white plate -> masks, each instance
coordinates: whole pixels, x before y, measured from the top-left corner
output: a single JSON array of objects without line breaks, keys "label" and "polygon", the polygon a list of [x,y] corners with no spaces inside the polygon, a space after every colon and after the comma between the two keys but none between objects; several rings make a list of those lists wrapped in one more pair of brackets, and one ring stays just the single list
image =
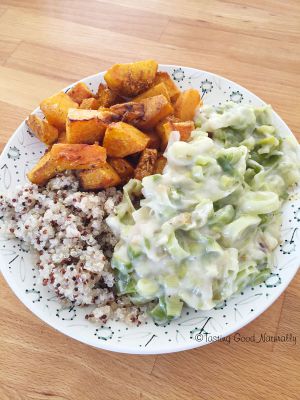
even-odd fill
[{"label": "white plate", "polygon": [[[0,237],[0,257],[2,273],[10,286],[21,301],[36,315],[51,326],[70,337],[99,348],[126,353],[147,354],[154,354],[181,351],[204,345],[219,337],[224,337],[238,330],[253,320],[268,308],[286,288],[297,271],[300,252],[299,240],[300,234],[300,193],[297,188],[290,196],[283,209],[282,243],[274,253],[275,268],[272,274],[263,284],[245,289],[241,294],[233,296],[230,300],[210,311],[202,312],[185,308],[181,318],[164,326],[156,326],[150,319],[139,327],[129,327],[122,323],[108,322],[106,326],[97,326],[85,320],[86,308],[72,307],[63,309],[53,294],[43,286],[38,284],[36,277],[38,272],[35,268],[29,249],[17,240],[8,240]],[[231,100],[240,103],[248,103],[259,106],[265,104],[262,100],[244,88],[220,76],[192,68],[167,65],[161,65],[160,70],[167,71],[181,89],[194,88],[200,90],[204,103],[217,105]],[[24,121],[8,142],[0,158],[0,192],[8,193],[15,190],[16,185],[26,183],[26,173],[37,161],[44,151],[44,147],[28,130]],[[292,135],[291,131],[274,111],[273,122],[283,137]],[[103,81],[103,72],[82,80],[95,92],[99,83]]]}]

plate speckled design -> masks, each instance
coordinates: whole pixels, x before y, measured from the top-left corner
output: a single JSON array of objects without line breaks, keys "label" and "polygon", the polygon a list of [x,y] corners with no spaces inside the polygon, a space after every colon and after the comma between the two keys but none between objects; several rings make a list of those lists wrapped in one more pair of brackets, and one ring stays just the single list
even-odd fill
[{"label": "plate speckled design", "polygon": [[[156,326],[150,319],[139,327],[129,327],[122,323],[109,322],[104,326],[98,326],[86,321],[84,317],[87,312],[87,308],[74,307],[62,308],[53,293],[37,283],[37,271],[34,266],[34,261],[27,245],[16,240],[10,240],[0,237],[0,257],[2,273],[16,295],[37,316],[56,329],[73,338],[93,346],[109,350],[128,353],[149,354],[173,352],[189,349],[205,344],[211,340],[199,342],[195,340],[199,333],[207,334],[211,337],[223,337],[239,329],[254,319],[269,307],[284,290],[297,272],[300,253],[300,192],[297,187],[290,195],[283,209],[282,243],[274,253],[274,272],[264,283],[254,287],[250,287],[212,310],[203,312],[185,308],[181,318],[164,326]],[[224,78],[207,72],[185,67],[161,65],[160,69],[168,72],[182,90],[192,87],[199,90],[205,104],[219,104],[230,101],[261,106],[264,102],[242,87]],[[16,185],[26,183],[26,174],[44,152],[44,147],[28,130],[24,121],[11,138],[0,158],[0,191],[5,193],[13,192]],[[292,132],[274,111],[273,122],[283,137],[289,136]],[[103,72],[82,80],[95,92],[99,84],[103,79]],[[37,108],[36,113],[41,113]]]}]

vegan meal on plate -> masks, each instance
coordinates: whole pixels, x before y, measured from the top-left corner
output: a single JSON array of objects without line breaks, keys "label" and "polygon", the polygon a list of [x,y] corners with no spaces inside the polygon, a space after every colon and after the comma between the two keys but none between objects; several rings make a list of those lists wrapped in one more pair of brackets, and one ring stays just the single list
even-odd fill
[{"label": "vegan meal on plate", "polygon": [[80,306],[95,306],[85,318],[104,324],[111,318],[140,326],[149,314],[157,324],[164,324],[180,316],[185,305],[198,310],[209,310],[249,285],[255,285],[265,280],[272,271],[274,250],[280,242],[281,207],[288,195],[288,191],[300,178],[298,145],[295,139],[281,136],[272,123],[270,106],[257,107],[229,102],[218,106],[204,105],[197,89],[179,90],[167,72],[158,71],[158,63],[152,59],[128,64],[116,64],[107,71],[95,94],[81,81],[66,92],[61,92],[42,101],[40,105],[44,118],[32,113],[27,120],[28,129],[47,146],[45,153],[28,174],[29,183],[12,194],[0,196],[0,210],[3,217],[5,234],[21,239],[30,245],[35,256],[40,282],[55,292],[59,301]]}]

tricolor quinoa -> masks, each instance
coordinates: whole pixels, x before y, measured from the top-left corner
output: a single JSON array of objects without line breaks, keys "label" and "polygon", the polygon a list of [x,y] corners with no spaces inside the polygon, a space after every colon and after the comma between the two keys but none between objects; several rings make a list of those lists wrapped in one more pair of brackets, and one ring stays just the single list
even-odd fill
[{"label": "tricolor quinoa", "polygon": [[33,184],[28,184],[18,189],[14,195],[9,197],[0,196],[0,209],[4,223],[1,229],[5,234],[17,237],[30,245],[37,257],[36,265],[39,271],[39,278],[42,284],[52,289],[63,302],[67,302],[77,306],[96,305],[95,309],[86,318],[104,323],[110,318],[137,324],[141,322],[143,313],[139,308],[132,305],[125,297],[117,298],[114,291],[114,277],[110,264],[113,250],[117,240],[104,220],[114,212],[115,207],[122,198],[122,192],[112,188],[95,193],[82,192],[78,190],[78,180],[74,174],[69,173],[60,175],[54,178],[43,188]]}]

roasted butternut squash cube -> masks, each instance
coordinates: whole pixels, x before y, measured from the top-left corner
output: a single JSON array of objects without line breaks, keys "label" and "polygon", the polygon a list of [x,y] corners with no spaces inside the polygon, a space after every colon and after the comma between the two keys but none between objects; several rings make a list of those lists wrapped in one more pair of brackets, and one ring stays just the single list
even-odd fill
[{"label": "roasted butternut squash cube", "polygon": [[56,175],[56,171],[55,164],[51,162],[50,157],[51,159],[50,151],[49,151],[43,155],[38,162],[27,174],[27,176],[30,182],[37,185],[43,185],[45,184],[52,178]]},{"label": "roasted butternut squash cube", "polygon": [[66,135],[68,143],[79,143],[92,144],[96,142],[101,142],[103,138],[107,125],[101,118],[102,113],[96,110],[70,109],[68,113],[66,124]]},{"label": "roasted butternut squash cube", "polygon": [[171,132],[174,131],[178,131],[180,134],[180,140],[183,141],[187,141],[190,137],[191,133],[195,128],[194,122],[192,121],[178,122],[167,121],[163,126],[163,130],[161,134],[161,151],[164,151],[167,147]]},{"label": "roasted butternut squash cube", "polygon": [[92,144],[96,142],[101,142],[103,138],[106,129],[108,125],[112,122],[119,120],[119,116],[109,111],[86,110],[82,109],[70,109],[68,115],[66,126],[66,134],[68,143],[79,143]]},{"label": "roasted butternut squash cube", "polygon": [[157,159],[154,170],[154,174],[162,174],[165,167],[167,163],[167,159],[162,155],[160,155]]},{"label": "roasted butternut squash cube", "polygon": [[145,149],[149,141],[149,139],[144,133],[132,126],[123,122],[111,123],[106,130],[103,142],[103,145],[106,149],[108,156],[113,157],[118,157],[122,158],[128,155],[136,153],[141,151]]},{"label": "roasted butternut squash cube", "polygon": [[112,167],[111,165],[106,162],[102,166],[95,169],[87,170],[79,172],[79,178],[81,187],[85,190],[92,190],[103,189],[111,187],[117,186],[121,183],[121,179],[117,173]]},{"label": "roasted butternut squash cube", "polygon": [[132,63],[124,64],[115,64],[108,70],[104,76],[105,81],[110,89],[125,97],[132,97],[136,96],[145,91],[153,84],[157,70],[158,66],[157,62],[153,60],[145,60]]},{"label": "roasted butternut squash cube", "polygon": [[83,100],[80,105],[80,109],[85,109],[98,110],[98,109],[100,105],[99,101],[93,97],[91,97]]},{"label": "roasted butternut squash cube", "polygon": [[157,150],[155,149],[150,149],[146,148],[141,154],[139,161],[135,170],[134,177],[136,179],[141,180],[145,177],[153,174],[154,172],[156,162],[157,158]]},{"label": "roasted butternut squash cube", "polygon": [[36,115],[30,114],[26,122],[29,128],[34,135],[40,140],[47,145],[50,145],[56,141],[58,137],[58,129],[51,125],[45,120],[43,120]]},{"label": "roasted butternut squash cube", "polygon": [[172,130],[170,127],[169,123],[166,123],[162,132],[161,137],[161,145],[160,149],[163,153],[164,152],[168,144]]},{"label": "roasted butternut squash cube", "polygon": [[143,129],[150,129],[154,127],[161,120],[167,116],[173,113],[173,108],[165,96],[160,95],[140,100],[139,104],[144,104],[144,114],[143,118],[133,122],[138,128]]},{"label": "roasted butternut squash cube", "polygon": [[163,83],[164,83],[168,91],[169,95],[170,98],[172,102],[176,101],[181,92],[179,88],[177,87],[175,83],[167,72],[166,72],[161,71],[157,72],[155,77],[154,84]]},{"label": "roasted butternut squash cube", "polygon": [[193,120],[195,115],[196,109],[202,104],[199,92],[195,89],[189,89],[182,93],[181,93],[176,101],[174,108],[174,115],[180,119],[180,120],[185,121]]},{"label": "roasted butternut squash cube", "polygon": [[125,102],[127,103],[117,104],[111,107],[110,108],[109,110],[114,113],[118,115],[119,117],[123,122],[132,123],[134,124],[135,121],[140,120],[144,117],[145,112],[144,111],[145,109],[144,104],[139,103],[135,102]]},{"label": "roasted butternut squash cube", "polygon": [[79,82],[67,92],[68,96],[71,97],[72,100],[79,104],[81,104],[84,99],[88,99],[89,98],[94,97],[94,94],[91,92],[86,84],[82,82]]},{"label": "roasted butternut squash cube", "polygon": [[78,108],[78,104],[71,99],[66,93],[61,92],[43,100],[40,104],[40,107],[46,118],[49,123],[55,127],[60,130],[65,130],[65,127],[67,115],[70,108]]},{"label": "roasted butternut squash cube", "polygon": [[118,174],[121,180],[121,184],[123,185],[125,184],[133,177],[134,173],[134,169],[130,163],[126,160],[122,158],[110,158],[109,157],[108,162]]},{"label": "roasted butternut squash cube", "polygon": [[155,126],[155,130],[161,138],[162,134],[163,136],[164,130],[164,126],[166,123],[170,121],[175,122],[180,122],[180,119],[175,117],[175,116],[171,114],[172,115],[170,115],[163,119]]},{"label": "roasted butternut squash cube", "polygon": [[65,144],[59,143],[52,146],[51,150],[46,153],[39,161],[35,167],[27,174],[28,178],[31,182],[39,185],[43,185],[51,178],[57,174],[66,170],[90,169],[97,168],[106,162],[106,152],[104,148],[98,145],[76,144]]},{"label": "roasted butternut squash cube", "polygon": [[143,99],[156,96],[159,95],[164,95],[170,103],[170,98],[169,93],[166,86],[163,82],[161,82],[152,87],[145,92],[141,94],[133,99],[134,102],[138,102]]},{"label": "roasted butternut squash cube", "polygon": [[60,172],[67,170],[90,169],[95,168],[103,164],[106,160],[106,150],[102,147],[96,144],[92,145],[84,144],[63,144],[54,144],[50,150],[51,160],[55,162],[57,171]]},{"label": "roasted butternut squash cube", "polygon": [[97,96],[97,98],[99,102],[99,107],[109,107],[122,101],[121,97],[115,92],[102,83],[100,83],[98,87]]},{"label": "roasted butternut squash cube", "polygon": [[149,141],[147,147],[148,148],[152,149],[156,149],[159,150],[160,148],[161,141],[159,136],[155,131],[153,132],[149,132],[145,133],[149,139]]},{"label": "roasted butternut squash cube", "polygon": [[190,138],[191,134],[192,131],[195,130],[195,126],[194,121],[176,122],[172,122],[171,120],[170,124],[173,131],[179,131],[180,135],[180,140],[182,141],[186,141]]}]

